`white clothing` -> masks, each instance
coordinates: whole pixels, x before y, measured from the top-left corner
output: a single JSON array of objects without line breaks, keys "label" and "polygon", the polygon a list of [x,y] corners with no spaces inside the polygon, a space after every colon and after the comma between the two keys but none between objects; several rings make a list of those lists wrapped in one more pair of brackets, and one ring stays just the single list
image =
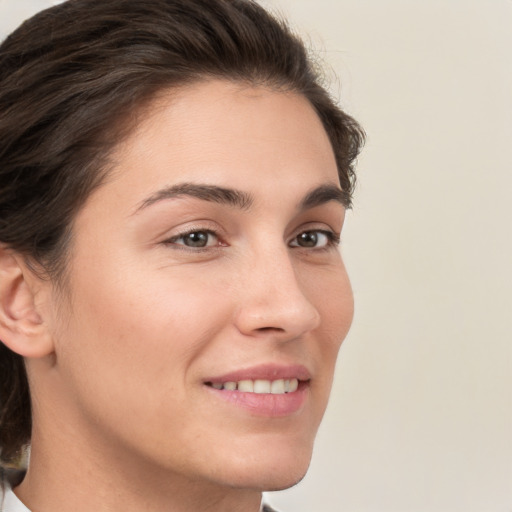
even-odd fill
[{"label": "white clothing", "polygon": [[2,501],[0,511],[3,512],[30,512],[30,510],[21,502],[10,488],[7,488]]},{"label": "white clothing", "polygon": [[0,512],[31,512],[18,498],[11,489],[11,486],[17,485],[22,479],[24,475],[23,472],[7,469],[0,467]]}]

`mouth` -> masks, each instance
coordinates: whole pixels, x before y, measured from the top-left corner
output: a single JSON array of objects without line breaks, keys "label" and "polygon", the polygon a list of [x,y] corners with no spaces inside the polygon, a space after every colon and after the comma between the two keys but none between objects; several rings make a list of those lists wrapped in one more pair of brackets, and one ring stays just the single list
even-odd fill
[{"label": "mouth", "polygon": [[296,392],[300,383],[304,383],[308,381],[300,381],[296,378],[292,378],[290,379],[280,379],[274,380],[256,379],[254,380],[248,379],[237,381],[215,382],[206,382],[205,384],[217,390],[237,391],[247,393],[279,395]]},{"label": "mouth", "polygon": [[247,411],[252,415],[270,417],[279,417],[288,416],[300,411],[309,400],[310,392],[311,375],[307,369],[302,366],[286,366],[265,365],[231,373],[207,379],[203,382],[206,389],[210,391],[210,395],[234,407],[238,410]]}]

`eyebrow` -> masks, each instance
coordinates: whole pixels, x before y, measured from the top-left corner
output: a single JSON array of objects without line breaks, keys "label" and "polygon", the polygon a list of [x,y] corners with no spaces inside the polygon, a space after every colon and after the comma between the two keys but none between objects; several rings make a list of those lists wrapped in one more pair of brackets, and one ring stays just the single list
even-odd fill
[{"label": "eyebrow", "polygon": [[[244,210],[249,210],[254,202],[252,195],[246,192],[235,189],[206,184],[181,183],[161,189],[144,200],[141,203],[136,209],[134,213],[137,213],[146,208],[160,201],[170,199],[186,196],[197,198],[201,200],[232,206]],[[316,207],[334,200],[346,207],[348,207],[347,194],[340,188],[333,184],[323,184],[308,192],[298,205],[298,210],[302,211]]]},{"label": "eyebrow", "polygon": [[251,206],[253,202],[252,196],[245,192],[229,188],[213,185],[186,183],[181,183],[160,190],[143,201],[134,213],[136,213],[162,200],[170,199],[185,196],[197,198],[206,201],[229,205],[244,210],[248,210]]},{"label": "eyebrow", "polygon": [[331,201],[335,201],[347,208],[349,207],[349,201],[346,193],[340,188],[332,184],[324,184],[312,190],[304,197],[299,206],[299,210],[303,211],[327,203]]}]

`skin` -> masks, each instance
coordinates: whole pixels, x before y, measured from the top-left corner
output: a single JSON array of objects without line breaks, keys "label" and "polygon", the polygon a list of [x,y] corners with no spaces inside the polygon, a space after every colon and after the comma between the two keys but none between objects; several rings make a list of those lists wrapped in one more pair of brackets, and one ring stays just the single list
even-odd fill
[{"label": "skin", "polygon": [[[322,124],[308,102],[297,94],[210,80],[181,90],[160,94],[133,133],[113,152],[113,171],[105,184],[93,193],[75,220],[64,294],[57,292],[50,282],[26,276],[45,349],[26,359],[33,400],[34,427],[31,466],[23,483],[15,490],[28,507],[40,511],[246,511],[257,512],[262,490],[287,488],[303,478],[309,464],[314,438],[328,400],[338,350],[349,329],[353,313],[352,290],[338,249],[323,232],[340,234],[345,207],[334,199],[300,209],[306,195],[319,186],[339,187],[334,156]],[[203,382],[208,377],[268,363],[305,366],[311,375],[304,403],[295,413],[277,417],[262,416],[217,398]],[[229,204],[186,195],[168,196],[160,191],[184,182],[240,190],[249,204]],[[206,248],[188,247],[181,234],[192,231],[208,239]],[[314,231],[318,245],[303,247],[297,242],[299,234]]]}]

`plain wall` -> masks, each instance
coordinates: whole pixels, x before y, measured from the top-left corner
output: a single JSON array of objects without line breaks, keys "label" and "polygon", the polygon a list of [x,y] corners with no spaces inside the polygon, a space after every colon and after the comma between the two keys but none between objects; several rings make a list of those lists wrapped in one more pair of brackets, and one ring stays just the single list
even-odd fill
[{"label": "plain wall", "polygon": [[343,104],[365,127],[369,139],[359,165],[359,182],[354,209],[348,218],[342,248],[352,279],[357,311],[352,330],[342,349],[333,396],[318,440],[310,473],[297,488],[272,498],[274,502],[289,512],[512,511],[512,216],[510,212],[512,181],[512,2],[507,0],[346,0],[332,1],[274,0],[266,3],[286,13],[301,31],[312,34],[312,42],[339,75],[341,86],[333,88]]},{"label": "plain wall", "polygon": [[[511,512],[512,508],[512,216],[509,211],[512,191],[512,6],[511,0],[265,0],[264,4],[285,14],[299,31],[306,34],[340,81],[333,81],[333,91],[343,106],[363,124],[369,139],[359,163],[359,181],[353,211],[348,215],[342,249],[352,279],[356,303],[354,326],[341,350],[338,372],[329,408],[320,431],[310,472],[301,485],[268,498],[284,512]],[[23,18],[54,1],[0,0],[0,32],[4,34]]]}]

